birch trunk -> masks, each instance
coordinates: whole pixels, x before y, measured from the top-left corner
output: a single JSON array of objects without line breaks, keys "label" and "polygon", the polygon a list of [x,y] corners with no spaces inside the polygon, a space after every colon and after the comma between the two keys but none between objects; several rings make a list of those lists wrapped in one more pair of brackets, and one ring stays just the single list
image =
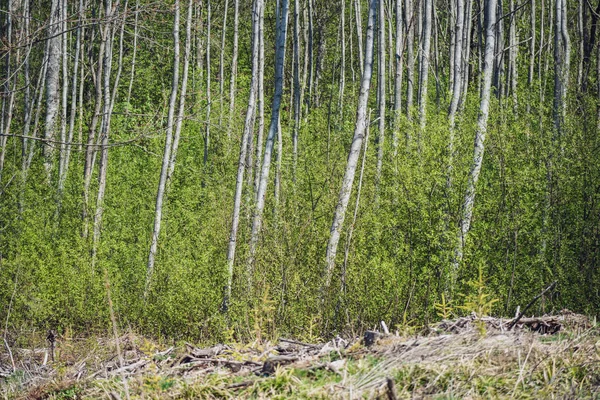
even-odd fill
[{"label": "birch trunk", "polygon": [[394,124],[393,137],[394,157],[397,153],[400,124],[402,95],[403,73],[403,44],[404,39],[403,34],[401,1],[397,0],[395,4],[396,24],[395,61],[394,99]]},{"label": "birch trunk", "polygon": [[173,30],[173,47],[174,51],[173,64],[173,73],[169,103],[167,122],[165,143],[155,207],[154,225],[147,265],[144,298],[148,297],[147,296],[154,268],[156,254],[158,246],[158,240],[160,232],[162,219],[163,205],[172,148],[174,120],[176,102],[179,82],[179,72],[180,52],[179,37],[180,7],[179,0],[175,0],[175,4]]},{"label": "birch trunk", "polygon": [[[530,54],[528,76],[528,86],[531,88],[533,81],[535,63],[536,41],[536,5],[535,0],[531,0],[530,26],[531,33],[530,48]],[[529,103],[528,105],[528,111],[529,109]]]},{"label": "birch trunk", "polygon": [[228,138],[230,137],[235,104],[235,98],[236,86],[238,63],[238,47],[239,25],[239,0],[234,0],[234,26],[233,49],[231,71],[229,93],[229,120],[227,134]]},{"label": "birch trunk", "polygon": [[459,104],[463,86],[463,35],[465,15],[464,4],[464,0],[456,0],[456,11],[454,35],[455,39],[454,53],[453,60],[455,65],[451,68],[454,72],[454,77],[451,94],[452,95],[449,110],[449,132],[448,155],[447,178],[447,187],[450,188],[452,184],[452,173],[454,158],[455,125],[455,119]]},{"label": "birch trunk", "polygon": [[103,107],[101,127],[101,153],[100,166],[98,178],[99,183],[96,202],[96,211],[94,217],[93,242],[92,253],[92,264],[95,265],[96,256],[101,234],[102,220],[104,208],[104,199],[106,187],[108,160],[108,147],[110,130],[111,114],[111,96],[110,83],[112,66],[113,28],[113,17],[112,0],[106,0],[105,14],[106,20],[106,25],[104,35],[107,41],[103,59],[103,76],[102,83],[98,82],[99,85],[102,84],[103,98]]},{"label": "birch trunk", "polygon": [[518,45],[516,22],[516,12],[514,0],[510,0],[510,16],[511,14],[509,30],[509,59],[510,81],[510,89],[513,101],[513,110],[516,116],[518,105],[517,84],[518,72],[517,67]]},{"label": "birch trunk", "polygon": [[[203,164],[206,166],[208,159],[210,140],[210,120],[212,100],[211,97],[211,48],[210,50],[211,42],[211,0],[207,0],[207,26],[206,49],[206,97],[207,101],[206,112],[205,133],[204,138],[204,145]],[[232,113],[230,111],[230,119]]]},{"label": "birch trunk", "polygon": [[367,115],[367,105],[370,89],[373,64],[373,55],[375,24],[375,20],[377,12],[378,0],[371,0],[369,12],[366,36],[366,42],[363,73],[358,101],[356,120],[354,135],[348,158],[345,172],[330,232],[330,236],[327,248],[326,255],[325,282],[323,287],[328,288],[330,284],[335,262],[341,229],[342,229],[355,175],[363,140],[365,135]]},{"label": "birch trunk", "polygon": [[67,121],[68,99],[68,71],[67,42],[67,0],[58,0],[61,1],[60,20],[61,39],[61,49],[62,63],[61,67],[62,77],[61,102],[60,135],[60,150],[59,159],[58,188],[59,194],[62,190],[62,178],[65,173],[65,166],[67,147],[66,139],[67,133]]},{"label": "birch trunk", "polygon": [[419,84],[419,94],[418,98],[420,126],[422,132],[425,128],[426,122],[426,113],[427,99],[428,83],[429,63],[431,42],[432,22],[432,0],[424,0],[423,25],[423,31],[421,45]]},{"label": "birch trunk", "polygon": [[298,153],[298,137],[300,125],[300,111],[301,107],[300,98],[300,85],[299,56],[300,50],[299,46],[300,36],[299,18],[300,10],[299,0],[295,0],[294,5],[294,25],[293,48],[293,93],[294,125],[292,137],[292,179],[294,183],[296,179],[296,173]]},{"label": "birch trunk", "polygon": [[475,138],[473,159],[468,178],[466,191],[463,203],[459,235],[455,252],[452,275],[452,287],[454,287],[459,265],[462,261],[465,243],[470,227],[472,218],[476,189],[482,165],[485,147],[484,147],[487,129],[487,123],[489,110],[491,86],[494,64],[495,34],[495,29],[497,13],[497,7],[496,0],[487,0],[486,17],[486,35],[482,90]]},{"label": "birch trunk", "polygon": [[85,157],[84,172],[83,205],[82,215],[83,225],[82,237],[88,237],[88,217],[90,205],[89,204],[89,195],[91,182],[96,150],[95,144],[96,140],[96,132],[102,106],[102,86],[101,82],[103,74],[103,62],[105,55],[107,44],[109,38],[107,32],[102,31],[101,34],[102,37],[98,52],[97,65],[95,76],[95,104],[91,122],[89,126]]},{"label": "birch trunk", "polygon": [[219,91],[220,105],[219,122],[219,126],[222,126],[223,110],[224,88],[224,60],[226,36],[226,32],[228,9],[229,1],[225,0],[223,15],[223,23],[221,33],[221,44],[220,48],[221,50],[220,54],[219,73]]},{"label": "birch trunk", "polygon": [[[222,312],[228,312],[232,291],[233,275],[233,269],[237,244],[237,238],[240,216],[241,203],[243,191],[245,166],[247,155],[248,142],[250,134],[256,99],[256,92],[258,87],[259,49],[259,22],[257,17],[253,16],[253,23],[252,74],[248,104],[246,112],[244,129],[240,145],[240,154],[239,158],[234,199],[234,205],[232,219],[232,226],[230,234],[227,256],[227,283],[224,289],[223,300],[221,307]],[[262,15],[263,0],[255,0],[254,12]]]},{"label": "birch trunk", "polygon": [[77,113],[78,99],[78,75],[80,54],[82,53],[82,40],[81,42],[83,26],[82,26],[84,11],[85,10],[83,0],[79,0],[79,12],[78,25],[76,34],[75,57],[73,65],[73,69],[71,95],[71,103],[69,119],[69,127],[67,140],[68,146],[66,147],[65,154],[64,165],[62,169],[62,172],[59,177],[59,183],[58,187],[59,193],[63,191],[68,172],[71,152],[71,144],[73,139],[75,124],[75,117]]},{"label": "birch trunk", "polygon": [[287,32],[288,6],[288,0],[282,0],[281,4],[282,10],[281,17],[283,22],[280,25],[280,29],[277,36],[277,42],[275,65],[275,87],[271,110],[272,110],[271,118],[268,136],[266,142],[262,165],[258,192],[252,227],[248,264],[248,276],[251,278],[253,270],[254,258],[261,227],[270,167],[275,135],[278,130],[278,124],[282,94],[285,47]]},{"label": "birch trunk", "polygon": [[133,44],[133,48],[131,65],[130,78],[128,88],[126,103],[130,105],[131,94],[135,75],[135,71],[137,51],[138,30],[139,12],[140,4],[140,0],[136,0],[136,10],[134,14],[134,25]]},{"label": "birch trunk", "polygon": [[383,0],[379,0],[378,23],[379,32],[378,45],[378,100],[379,98],[378,123],[379,132],[378,143],[378,151],[376,173],[376,182],[379,183],[381,177],[383,162],[385,139],[385,124],[386,114],[385,110],[386,106],[386,92],[385,69],[386,61],[385,38],[385,13],[384,2]]},{"label": "birch trunk", "polygon": [[259,48],[258,71],[258,110],[259,120],[257,136],[257,141],[255,163],[255,176],[253,192],[254,194],[254,198],[256,198],[258,190],[260,177],[259,171],[262,160],[262,151],[264,131],[264,70],[265,66],[264,43],[264,3],[260,10],[259,21]]},{"label": "birch trunk", "polygon": [[170,180],[174,171],[180,138],[182,125],[185,113],[185,108],[190,62],[191,54],[192,34],[191,34],[193,11],[193,6],[194,0],[189,0],[186,22],[186,39],[184,53],[184,61],[183,72],[179,97],[178,114],[175,123],[175,129],[167,177],[167,185]]},{"label": "birch trunk", "polygon": [[[407,32],[407,88],[406,111],[408,120],[412,121],[412,116],[414,89],[414,33],[415,29],[414,22],[413,0],[405,0],[405,16],[406,20],[405,24]],[[409,139],[408,132],[407,134],[407,139]]]},{"label": "birch trunk", "polygon": [[47,141],[44,146],[44,165],[46,172],[48,181],[50,181],[53,163],[54,146],[51,142],[55,140],[56,119],[59,107],[59,96],[58,91],[60,64],[61,46],[61,38],[59,34],[61,27],[61,0],[52,0],[51,11],[48,30],[48,64],[46,72],[46,108],[44,138]]}]

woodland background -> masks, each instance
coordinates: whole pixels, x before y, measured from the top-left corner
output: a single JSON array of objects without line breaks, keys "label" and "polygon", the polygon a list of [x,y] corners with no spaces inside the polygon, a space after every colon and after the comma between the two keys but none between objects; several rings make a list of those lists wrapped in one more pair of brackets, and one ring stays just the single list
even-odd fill
[{"label": "woodland background", "polygon": [[600,57],[598,33],[600,2],[555,0],[403,0],[271,1],[209,0],[169,1],[125,0],[55,0],[49,1],[1,0],[0,247],[0,315],[5,331],[36,328],[87,332],[106,329],[112,316],[121,328],[129,326],[150,335],[211,341],[280,333],[308,338],[363,328],[385,320],[390,325],[418,325],[438,320],[440,308],[465,314],[474,295],[494,314],[510,316],[555,279],[558,288],[534,307],[535,314],[565,308],[593,315],[600,311],[600,259]]}]

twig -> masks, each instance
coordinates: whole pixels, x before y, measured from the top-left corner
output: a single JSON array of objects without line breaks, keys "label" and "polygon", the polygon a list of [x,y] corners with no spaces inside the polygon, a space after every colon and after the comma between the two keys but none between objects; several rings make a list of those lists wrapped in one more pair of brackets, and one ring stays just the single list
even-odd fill
[{"label": "twig", "polygon": [[524,315],[527,310],[541,297],[547,292],[555,287],[558,281],[554,281],[552,284],[545,289],[533,299],[532,299],[530,303],[525,306],[522,312],[512,321],[507,330],[510,331],[519,321]]},{"label": "twig", "polygon": [[14,361],[13,354],[9,346],[5,337],[3,338],[4,344],[9,354],[12,366],[13,373],[16,372],[16,366]]},{"label": "twig", "polygon": [[310,344],[294,340],[290,339],[282,338],[280,338],[279,341],[298,345],[308,347],[315,348],[319,348],[320,346],[312,344]]}]

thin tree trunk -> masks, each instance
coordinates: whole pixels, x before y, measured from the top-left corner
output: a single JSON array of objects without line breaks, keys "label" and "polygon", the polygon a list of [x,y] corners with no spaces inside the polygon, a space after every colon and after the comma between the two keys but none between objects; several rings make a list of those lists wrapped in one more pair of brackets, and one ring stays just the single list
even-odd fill
[{"label": "thin tree trunk", "polygon": [[266,142],[261,171],[261,176],[252,227],[248,264],[248,275],[251,280],[253,270],[254,258],[262,223],[262,219],[265,201],[267,187],[275,136],[277,132],[282,94],[283,80],[283,74],[285,50],[285,44],[287,33],[287,26],[288,4],[288,0],[282,0],[282,23],[278,32],[275,65],[275,88],[271,110],[272,110],[271,118],[268,136]]},{"label": "thin tree trunk", "polygon": [[224,62],[225,46],[226,32],[228,9],[229,1],[225,0],[223,15],[223,21],[221,41],[221,45],[220,60],[219,69],[220,107],[219,122],[219,126],[222,126],[223,111],[224,89]]},{"label": "thin tree trunk", "polygon": [[[253,14],[253,23],[252,74],[248,104],[246,112],[244,129],[240,145],[240,153],[238,165],[232,222],[227,255],[227,283],[224,289],[223,300],[221,307],[222,312],[228,312],[233,280],[233,269],[237,244],[237,236],[239,224],[241,203],[244,183],[245,164],[247,156],[247,151],[255,105],[259,80],[259,45],[260,47],[259,33],[260,27],[259,19]],[[263,0],[255,0],[254,10],[254,14],[262,14]]]},{"label": "thin tree trunk", "polygon": [[518,106],[517,86],[518,72],[517,65],[518,47],[518,43],[516,23],[516,12],[514,0],[510,0],[510,16],[511,14],[509,30],[509,59],[510,81],[510,88],[513,101],[513,110],[516,116]]},{"label": "thin tree trunk", "polygon": [[378,126],[379,130],[378,143],[378,151],[376,173],[376,182],[379,183],[381,177],[383,162],[385,139],[386,101],[386,84],[385,77],[386,73],[385,69],[386,61],[385,38],[385,13],[384,2],[383,0],[379,0],[378,25],[379,29],[378,46],[378,98],[379,102],[378,107]]},{"label": "thin tree trunk", "polygon": [[62,178],[65,174],[65,165],[67,149],[67,122],[68,100],[68,74],[67,39],[67,0],[58,0],[62,2],[60,16],[60,28],[63,33],[61,34],[62,62],[61,70],[62,70],[61,108],[60,129],[60,142],[59,169],[58,179],[59,193],[62,191]]},{"label": "thin tree trunk", "polygon": [[51,141],[55,140],[56,117],[57,117],[59,105],[59,96],[58,92],[61,46],[61,38],[59,34],[62,24],[60,23],[61,17],[61,0],[52,0],[51,12],[48,30],[49,43],[48,50],[48,61],[46,83],[46,111],[44,137],[47,142],[44,146],[44,164],[48,181],[50,181],[53,164],[54,146]]},{"label": "thin tree trunk", "polygon": [[425,129],[426,121],[427,93],[428,89],[428,80],[430,51],[431,43],[432,21],[432,9],[433,7],[432,0],[424,0],[423,27],[423,32],[421,44],[421,47],[419,85],[419,97],[418,95],[420,127],[422,132]]},{"label": "thin tree trunk", "polygon": [[129,105],[131,97],[132,89],[135,75],[135,71],[137,51],[138,27],[140,0],[136,0],[136,8],[134,20],[133,50],[132,55],[130,78],[127,95],[126,104]]},{"label": "thin tree trunk", "polygon": [[[530,55],[528,77],[528,85],[531,90],[533,82],[534,71],[535,63],[536,39],[536,5],[535,0],[531,0],[530,26],[531,33],[530,48]],[[530,106],[528,102],[528,112]]]},{"label": "thin tree trunk", "polygon": [[356,19],[357,35],[358,50],[359,60],[359,66],[361,75],[363,74],[364,62],[363,40],[362,23],[361,0],[355,0]]},{"label": "thin tree trunk", "polygon": [[447,188],[450,188],[452,184],[452,172],[454,160],[455,122],[456,115],[459,105],[462,92],[463,84],[462,80],[463,76],[462,70],[463,66],[463,35],[465,15],[464,0],[456,0],[456,11],[454,35],[455,39],[454,54],[453,58],[454,62],[452,69],[454,72],[454,79],[452,89],[452,95],[448,114],[449,122],[448,164],[447,169]]},{"label": "thin tree trunk", "polygon": [[338,109],[340,112],[340,120],[343,120],[343,103],[345,88],[346,62],[346,45],[345,22],[345,0],[342,0],[341,5],[340,23],[341,37],[341,45],[340,82],[339,86]]},{"label": "thin tree trunk", "polygon": [[82,237],[88,237],[88,215],[90,206],[89,203],[89,195],[91,182],[96,150],[95,144],[96,140],[96,131],[102,107],[102,85],[103,67],[106,49],[109,38],[107,32],[101,32],[102,37],[98,52],[97,65],[95,79],[95,105],[88,133],[84,170],[83,209],[82,214],[83,226]]},{"label": "thin tree trunk", "polygon": [[454,287],[459,266],[463,258],[465,242],[470,228],[475,198],[476,188],[480,173],[483,160],[485,139],[487,130],[487,124],[489,109],[491,85],[494,65],[495,33],[495,29],[497,13],[497,7],[496,0],[487,0],[486,17],[486,31],[485,56],[483,74],[483,85],[481,95],[478,120],[475,138],[473,160],[468,177],[467,186],[462,209],[462,214],[459,233],[453,266],[451,287]]},{"label": "thin tree trunk", "polygon": [[84,10],[84,5],[83,0],[79,0],[79,14],[75,48],[75,57],[73,67],[71,98],[71,103],[69,119],[69,126],[67,142],[69,145],[66,147],[64,164],[62,172],[59,177],[59,183],[58,188],[60,194],[63,191],[69,167],[71,148],[75,125],[75,117],[77,113],[78,80],[79,64],[80,55],[82,51],[82,43],[81,39],[82,35],[82,26]]},{"label": "thin tree trunk", "polygon": [[173,30],[174,50],[173,65],[173,73],[167,121],[165,144],[157,194],[156,199],[154,225],[147,265],[144,298],[148,297],[147,296],[154,268],[155,261],[155,257],[158,247],[158,241],[162,219],[163,205],[172,148],[174,119],[179,80],[180,49],[179,40],[180,8],[179,0],[175,0],[175,4]]},{"label": "thin tree trunk", "polygon": [[[204,140],[204,147],[203,164],[206,166],[208,159],[210,140],[210,127],[211,123],[210,119],[212,102],[211,97],[211,53],[210,49],[211,43],[211,0],[207,0],[207,28],[206,51],[206,97],[207,101],[206,112],[205,133]],[[233,111],[231,107],[230,112],[230,119]],[[237,2],[240,0],[236,0],[236,9],[237,7]],[[233,67],[232,69],[232,75],[233,73]]]},{"label": "thin tree trunk", "polygon": [[111,117],[111,97],[110,82],[112,66],[113,28],[112,17],[113,19],[112,0],[106,0],[105,16],[106,20],[105,35],[107,42],[103,60],[103,78],[102,83],[98,82],[99,85],[102,84],[103,89],[103,110],[101,126],[101,156],[98,180],[99,184],[98,188],[96,204],[96,211],[94,217],[93,242],[92,253],[92,263],[94,266],[100,239],[104,206],[104,199],[106,187],[108,164],[108,148]]},{"label": "thin tree trunk", "polygon": [[378,0],[371,0],[366,37],[366,42],[363,73],[360,92],[358,100],[356,120],[354,135],[348,158],[344,177],[330,232],[330,236],[326,253],[326,263],[324,288],[328,288],[330,284],[335,262],[341,229],[342,229],[355,175],[363,140],[365,135],[367,115],[367,105],[369,94],[372,74],[375,21],[378,4]]},{"label": "thin tree trunk", "polygon": [[[0,183],[2,180],[2,175],[6,154],[7,141],[9,136],[14,112],[15,96],[17,91],[18,77],[18,71],[12,72],[11,59],[11,54],[9,49],[5,55],[6,59],[6,76],[5,80],[4,91],[9,94],[8,102],[3,97],[2,112],[2,121],[0,121]],[[16,11],[13,6],[12,0],[8,0],[7,29],[7,43],[10,50],[13,40],[13,13]],[[20,48],[16,49],[15,65],[18,66],[21,64],[20,55]],[[0,186],[0,196],[3,190]],[[12,88],[9,84],[12,79]]]},{"label": "thin tree trunk", "polygon": [[370,113],[367,119],[365,136],[364,141],[365,145],[364,146],[363,155],[357,188],[357,192],[353,216],[352,222],[348,230],[344,254],[344,261],[341,273],[341,283],[342,293],[346,295],[346,278],[348,266],[348,262],[350,249],[354,228],[356,224],[361,194],[362,185],[366,161],[367,155],[368,143],[370,127]]},{"label": "thin tree trunk", "polygon": [[234,0],[234,26],[233,49],[231,71],[230,81],[229,96],[230,103],[229,104],[229,120],[227,134],[228,138],[230,138],[233,117],[235,104],[236,80],[237,78],[238,60],[238,47],[239,25],[239,0]]},{"label": "thin tree trunk", "polygon": [[[408,120],[412,121],[412,115],[414,91],[414,30],[415,32],[414,19],[413,0],[405,0],[405,14],[406,22],[405,24],[407,32],[407,90],[406,111]],[[408,129],[407,131],[407,139],[409,139]]]},{"label": "thin tree trunk", "polygon": [[[464,18],[463,36],[462,43],[463,47],[462,54],[462,95],[459,101],[459,110],[462,106],[467,96],[468,92],[470,61],[472,24],[472,16],[473,0],[466,0],[465,5],[465,10],[466,14]],[[477,80],[481,83],[481,78]],[[480,66],[479,71],[483,70]]]},{"label": "thin tree trunk", "polygon": [[294,25],[293,48],[293,79],[294,83],[293,90],[294,124],[292,139],[292,179],[294,183],[296,179],[296,173],[298,153],[298,139],[300,124],[300,112],[301,108],[300,89],[299,53],[300,53],[299,43],[300,39],[299,32],[300,32],[299,21],[300,7],[299,0],[295,0],[294,5]]},{"label": "thin tree trunk", "polygon": [[191,53],[192,37],[191,33],[193,12],[193,6],[194,0],[189,0],[188,5],[188,12],[186,20],[186,39],[184,51],[184,61],[183,72],[179,97],[179,108],[175,123],[175,128],[167,178],[167,185],[170,180],[174,171],[180,138],[182,125],[185,113],[185,107],[190,63]]},{"label": "thin tree trunk", "polygon": [[264,43],[264,6],[260,8],[259,23],[259,48],[258,71],[258,109],[259,119],[256,150],[255,165],[255,176],[253,192],[254,194],[254,198],[256,198],[258,190],[260,177],[259,171],[262,160],[262,151],[264,131],[264,70],[265,66]]},{"label": "thin tree trunk", "polygon": [[394,157],[396,156],[397,152],[399,136],[402,100],[403,68],[403,39],[402,14],[401,1],[399,0],[395,2],[396,26],[395,58],[396,63],[395,66],[394,94],[394,124],[393,137]]}]

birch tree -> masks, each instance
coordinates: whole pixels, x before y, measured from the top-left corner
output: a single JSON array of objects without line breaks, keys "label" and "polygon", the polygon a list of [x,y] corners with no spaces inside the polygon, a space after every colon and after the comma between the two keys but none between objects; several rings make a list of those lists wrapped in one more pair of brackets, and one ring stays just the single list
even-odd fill
[{"label": "birch tree", "polygon": [[393,139],[394,155],[396,155],[398,144],[398,140],[400,125],[402,95],[403,65],[403,50],[404,42],[402,18],[402,12],[401,1],[396,1],[395,6],[396,25],[395,26],[396,30],[395,53],[395,69],[394,92],[394,122]]},{"label": "birch tree", "polygon": [[432,22],[433,0],[424,0],[423,24],[420,54],[419,92],[418,97],[420,126],[421,130],[424,130],[426,122],[426,114],[427,98],[430,51],[431,45],[431,37],[433,21]]},{"label": "birch tree", "polygon": [[100,133],[101,155],[98,178],[98,187],[96,203],[96,210],[94,216],[93,236],[92,259],[92,264],[95,263],[101,232],[104,204],[108,166],[108,149],[111,119],[112,115],[111,104],[111,92],[110,83],[111,83],[113,36],[113,11],[112,0],[106,0],[105,5],[105,10],[106,24],[103,35],[106,37],[106,46],[103,59],[103,70],[102,83],[98,82],[98,85],[102,85],[103,107]]},{"label": "birch tree", "polygon": [[234,0],[234,30],[233,45],[232,60],[230,80],[229,95],[229,113],[228,134],[229,138],[232,126],[232,122],[235,104],[235,96],[237,75],[238,63],[238,54],[239,20],[239,0]]},{"label": "birch tree", "polygon": [[255,0],[253,11],[252,74],[248,104],[246,111],[244,128],[240,145],[240,151],[237,174],[232,221],[227,254],[227,282],[224,290],[221,308],[222,312],[228,312],[232,292],[233,274],[233,270],[237,245],[237,238],[244,181],[244,177],[246,166],[248,143],[252,126],[252,119],[255,112],[258,85],[259,83],[259,59],[260,53],[259,49],[260,43],[259,37],[260,23],[258,15],[262,15],[263,0]]},{"label": "birch tree", "polygon": [[463,66],[463,32],[465,15],[464,4],[464,0],[456,0],[456,13],[455,17],[454,42],[453,66],[450,68],[454,71],[451,92],[451,100],[448,113],[449,123],[448,163],[447,182],[447,186],[451,187],[451,176],[453,164],[455,133],[455,121],[463,86],[463,76],[462,72]]},{"label": "birch tree", "polygon": [[376,181],[379,182],[381,176],[383,165],[383,161],[385,138],[386,100],[386,94],[385,67],[386,61],[385,38],[385,13],[384,0],[379,0],[378,23],[379,34],[378,41],[378,98],[379,102],[378,123],[379,130],[378,145],[378,151],[376,175]]},{"label": "birch tree", "polygon": [[485,142],[489,110],[491,85],[494,66],[495,33],[495,28],[497,12],[497,7],[496,0],[486,0],[486,30],[485,53],[483,73],[483,84],[480,99],[479,113],[475,135],[473,159],[468,177],[466,190],[462,207],[462,212],[460,224],[460,229],[458,237],[452,274],[452,287],[456,279],[458,268],[463,258],[465,242],[470,228],[474,206],[476,189],[482,165],[485,147]]},{"label": "birch tree", "polygon": [[58,90],[60,66],[61,46],[61,37],[59,34],[62,26],[61,21],[61,0],[52,0],[48,31],[49,42],[48,51],[46,77],[46,110],[44,136],[46,143],[44,147],[44,164],[48,180],[50,179],[53,162],[54,146],[56,122],[59,106],[59,94]]},{"label": "birch tree", "polygon": [[331,279],[334,268],[338,245],[352,189],[366,127],[367,115],[367,105],[370,89],[373,65],[373,55],[375,24],[375,20],[377,12],[378,0],[371,0],[369,11],[366,37],[364,63],[357,109],[355,129],[353,138],[348,157],[344,176],[337,203],[330,232],[330,236],[326,252],[326,258],[324,287],[329,288]]},{"label": "birch tree", "polygon": [[288,20],[288,0],[281,0],[281,22],[279,31],[277,34],[275,60],[275,78],[274,91],[270,124],[264,152],[262,165],[260,173],[260,179],[253,219],[248,262],[248,275],[251,280],[253,269],[254,257],[262,224],[262,220],[265,203],[267,187],[275,136],[278,130],[278,125],[282,94],[283,82],[283,71],[285,59],[285,45],[287,34],[287,23],[283,23]]},{"label": "birch tree", "polygon": [[204,141],[204,149],[203,162],[205,166],[208,161],[208,157],[210,141],[210,121],[212,100],[211,97],[211,29],[211,0],[207,0],[207,15],[206,19],[207,23],[206,46],[206,69],[207,73],[206,78],[206,115]]},{"label": "birch tree", "polygon": [[174,171],[176,156],[185,108],[185,104],[191,47],[191,36],[192,8],[193,0],[189,0],[186,21],[186,38],[184,54],[184,66],[178,105],[179,109],[177,117],[175,118],[176,99],[179,88],[179,74],[180,52],[179,36],[180,10],[179,0],[176,0],[173,27],[173,47],[174,51],[173,62],[173,73],[167,120],[165,143],[155,207],[154,225],[150,250],[147,264],[146,279],[144,297],[146,297],[153,273],[161,226],[164,199],[168,182]]},{"label": "birch tree", "polygon": [[414,19],[413,0],[405,0],[405,21],[407,40],[407,88],[406,111],[408,120],[412,121],[412,114],[414,91],[414,32],[415,28],[414,23]]}]

